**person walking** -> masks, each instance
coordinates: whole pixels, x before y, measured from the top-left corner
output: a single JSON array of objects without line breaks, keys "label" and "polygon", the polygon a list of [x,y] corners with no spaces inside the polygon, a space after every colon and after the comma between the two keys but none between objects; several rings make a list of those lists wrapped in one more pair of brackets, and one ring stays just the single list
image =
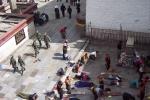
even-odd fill
[{"label": "person walking", "polygon": [[23,74],[24,70],[25,72],[25,68],[24,65],[25,67],[25,63],[19,54],[18,59],[18,64],[19,64],[21,68],[20,72],[22,76]]},{"label": "person walking", "polygon": [[140,66],[138,73],[139,71],[139,80],[137,81],[141,82],[144,74],[144,65],[143,64],[141,65]]},{"label": "person walking", "polygon": [[39,50],[36,43],[36,40],[34,40],[32,44],[32,48],[33,47],[35,54],[34,52],[35,55],[35,59],[39,53]]},{"label": "person walking", "polygon": [[49,42],[51,42],[51,39],[47,34],[46,32],[44,35],[44,42],[46,46],[47,50],[50,46]]},{"label": "person walking", "polygon": [[110,69],[111,60],[109,54],[106,54],[105,57],[105,64],[107,71]]},{"label": "person walking", "polygon": [[77,14],[81,13],[80,12],[80,4],[78,2],[76,5]]},{"label": "person walking", "polygon": [[65,26],[61,28],[60,31],[62,39],[66,39],[66,33],[67,27]]},{"label": "person walking", "polygon": [[60,14],[59,9],[57,4],[55,7],[55,18],[58,19],[60,18]]},{"label": "person walking", "polygon": [[69,19],[71,19],[72,9],[69,5],[67,11],[69,15]]},{"label": "person walking", "polygon": [[10,61],[10,65],[12,65],[12,68],[15,70],[13,72],[15,73],[18,69],[16,62],[16,59],[15,61],[14,56],[11,56]]},{"label": "person walking", "polygon": [[39,48],[41,48],[42,44],[41,39],[41,33],[37,32],[39,31],[37,29],[36,36],[37,41],[38,39],[39,44]]},{"label": "person walking", "polygon": [[60,7],[62,14],[62,16],[65,17],[65,12],[66,8],[62,2],[61,9]]}]

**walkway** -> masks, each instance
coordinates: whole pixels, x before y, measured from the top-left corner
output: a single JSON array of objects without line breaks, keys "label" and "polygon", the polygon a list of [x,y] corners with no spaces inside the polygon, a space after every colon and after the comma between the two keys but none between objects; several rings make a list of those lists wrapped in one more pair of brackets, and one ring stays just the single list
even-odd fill
[{"label": "walkway", "polygon": [[[58,5],[62,4],[51,0],[51,1],[44,3],[46,2],[39,2],[39,11],[43,11],[49,15],[50,19],[50,21],[46,24],[42,26],[37,26],[36,29],[40,31],[39,32],[44,34],[46,32],[50,35],[52,39],[51,48],[47,50],[47,49],[42,48],[41,50],[40,48],[40,53],[37,57],[42,60],[40,61],[35,62],[36,58],[32,57],[33,53],[33,49],[31,46],[33,40],[31,39],[26,42],[12,54],[17,59],[17,55],[22,55],[24,60],[26,64],[26,70],[23,76],[22,76],[18,73],[12,73],[12,69],[10,65],[9,64],[9,59],[1,63],[5,65],[6,66],[2,66],[2,68],[0,71],[1,78],[0,79],[0,99],[3,100],[22,100],[21,98],[17,97],[16,96],[16,92],[21,91],[27,93],[32,93],[36,92],[39,96],[39,100],[44,100],[44,92],[51,89],[54,84],[61,78],[56,75],[57,70],[61,67],[65,67],[67,62],[67,61],[62,60],[62,42],[65,41],[61,39],[60,35],[59,30],[62,26],[66,26],[68,27],[67,34],[69,45],[71,49],[69,53],[71,56],[71,58],[75,58],[81,48],[83,47],[85,40],[80,38],[80,32],[76,30],[75,21],[76,11],[74,6],[72,6],[73,10],[73,17],[70,21],[67,17],[56,20],[55,21],[54,12],[54,7],[57,3]],[[81,8],[84,2],[85,5],[85,1],[81,3]],[[65,3],[65,5],[69,5],[67,4]],[[63,0],[64,3],[65,0]]]}]

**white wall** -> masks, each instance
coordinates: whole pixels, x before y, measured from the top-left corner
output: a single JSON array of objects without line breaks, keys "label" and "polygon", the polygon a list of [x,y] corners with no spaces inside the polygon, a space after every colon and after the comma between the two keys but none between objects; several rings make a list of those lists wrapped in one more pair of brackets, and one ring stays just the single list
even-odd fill
[{"label": "white wall", "polygon": [[33,36],[35,33],[35,26],[33,20],[28,26],[28,30],[27,30],[29,33],[29,38]]},{"label": "white wall", "polygon": [[25,27],[24,29],[25,35],[25,39],[23,39],[20,43],[16,45],[15,36],[14,36],[4,44],[0,47],[0,62],[2,62],[4,60],[10,55],[20,46],[26,41],[29,39],[29,34],[30,34],[32,33],[28,33],[29,26],[32,30],[33,32],[34,30],[33,34],[35,32],[34,28],[35,30],[34,24],[31,23],[30,25]]},{"label": "white wall", "polygon": [[150,32],[150,0],[87,0],[86,13],[86,21],[87,25],[90,21],[92,26],[92,27],[96,28],[107,29],[112,29],[119,30],[121,24],[124,30],[126,30],[138,32]]}]

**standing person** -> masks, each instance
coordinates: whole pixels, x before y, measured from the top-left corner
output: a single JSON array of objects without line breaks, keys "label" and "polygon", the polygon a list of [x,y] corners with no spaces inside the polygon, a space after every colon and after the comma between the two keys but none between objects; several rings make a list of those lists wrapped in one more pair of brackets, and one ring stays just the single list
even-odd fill
[{"label": "standing person", "polygon": [[35,59],[39,53],[39,50],[36,44],[36,40],[34,40],[32,44],[32,46],[34,50],[35,54]]},{"label": "standing person", "polygon": [[105,57],[105,63],[107,71],[110,69],[111,60],[109,54],[106,54]]},{"label": "standing person", "polygon": [[122,48],[122,42],[121,39],[117,45],[117,48],[118,52],[117,50],[118,56],[118,58],[119,60]]},{"label": "standing person", "polygon": [[66,0],[66,3],[68,3],[68,0]]},{"label": "standing person", "polygon": [[40,49],[42,45],[41,38],[41,33],[37,32],[39,31],[37,29],[36,36],[36,37],[39,43],[39,47]]},{"label": "standing person", "polygon": [[24,70],[25,72],[25,68],[24,65],[25,67],[25,63],[19,54],[18,58],[18,62],[21,68],[20,72],[22,76],[23,74]]},{"label": "standing person", "polygon": [[145,84],[143,83],[141,83],[139,89],[139,94],[140,100],[144,100],[145,94]]},{"label": "standing person", "polygon": [[62,39],[66,39],[66,33],[67,27],[66,26],[62,28],[61,27],[60,31]]},{"label": "standing person", "polygon": [[56,19],[59,19],[60,18],[60,14],[59,9],[57,4],[55,7],[55,15]]},{"label": "standing person", "polygon": [[46,46],[47,50],[50,46],[49,41],[50,43],[51,39],[45,32],[44,37],[44,42]]},{"label": "standing person", "polygon": [[10,61],[10,65],[12,65],[13,70],[14,68],[14,74],[18,69],[16,62],[16,59],[15,61],[14,56],[11,56]]},{"label": "standing person", "polygon": [[69,15],[69,19],[71,19],[72,9],[69,5],[67,11]]},{"label": "standing person", "polygon": [[62,81],[58,81],[56,89],[57,89],[60,99],[61,100],[63,97],[63,92],[62,85],[63,85]]},{"label": "standing person", "polygon": [[64,18],[65,16],[65,12],[66,8],[62,2],[61,9],[61,11]]},{"label": "standing person", "polygon": [[63,59],[65,59],[66,60],[65,54],[66,56],[68,49],[67,51],[68,47],[68,41],[66,39],[63,45]]},{"label": "standing person", "polygon": [[77,2],[76,6],[77,14],[81,13],[80,12],[80,3]]},{"label": "standing person", "polygon": [[71,94],[71,79],[68,75],[65,80],[65,83],[68,95],[69,94]]}]

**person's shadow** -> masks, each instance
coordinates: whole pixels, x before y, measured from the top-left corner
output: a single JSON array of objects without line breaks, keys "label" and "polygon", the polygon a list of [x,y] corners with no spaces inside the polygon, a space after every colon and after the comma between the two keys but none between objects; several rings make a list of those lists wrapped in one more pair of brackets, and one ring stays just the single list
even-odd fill
[{"label": "person's shadow", "polygon": [[0,69],[0,71],[11,72],[13,72],[13,69]]},{"label": "person's shadow", "polygon": [[60,53],[55,53],[53,59],[63,60],[63,55]]},{"label": "person's shadow", "polygon": [[24,53],[25,56],[28,56],[35,57],[34,53]]}]

